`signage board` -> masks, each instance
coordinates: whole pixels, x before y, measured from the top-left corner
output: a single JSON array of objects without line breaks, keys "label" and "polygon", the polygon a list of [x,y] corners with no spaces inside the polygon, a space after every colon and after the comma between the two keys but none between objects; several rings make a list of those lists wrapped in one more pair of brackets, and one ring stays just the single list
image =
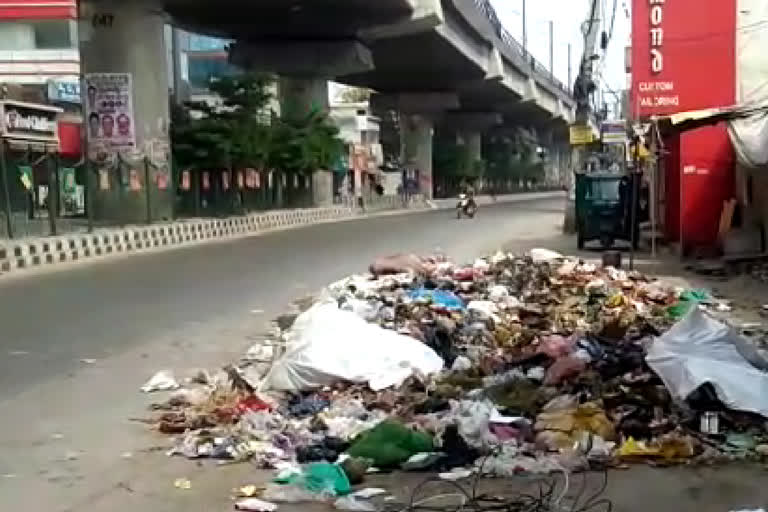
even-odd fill
[{"label": "signage board", "polygon": [[626,125],[624,121],[608,121],[601,124],[601,139],[603,144],[618,145],[625,145],[628,141]]},{"label": "signage board", "polygon": [[1,100],[0,105],[0,136],[11,141],[34,143],[41,143],[58,147],[59,142],[57,117],[61,109],[44,105],[8,100]]},{"label": "signage board", "polygon": [[74,104],[80,105],[82,101],[81,96],[81,85],[79,81],[73,80],[65,80],[53,79],[48,81],[48,99],[52,102],[56,102]]},{"label": "signage board", "polygon": [[631,112],[635,119],[656,115],[662,115],[708,108],[729,106],[735,103],[736,73],[736,0],[719,0],[702,3],[698,0],[633,0]]},{"label": "signage board", "polygon": [[85,94],[86,120],[89,148],[91,158],[103,159],[105,155],[136,150],[136,144],[135,119],[133,105],[133,90],[132,75],[128,73],[90,73],[85,76]]},{"label": "signage board", "polygon": [[572,125],[569,127],[570,137],[570,145],[586,145],[592,143],[594,140],[592,129],[587,125]]}]

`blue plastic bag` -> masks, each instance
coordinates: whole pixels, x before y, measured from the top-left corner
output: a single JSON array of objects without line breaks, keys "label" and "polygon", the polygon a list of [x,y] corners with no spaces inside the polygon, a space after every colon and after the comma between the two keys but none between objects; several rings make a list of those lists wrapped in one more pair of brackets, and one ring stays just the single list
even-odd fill
[{"label": "blue plastic bag", "polygon": [[444,290],[432,290],[423,287],[413,290],[409,294],[410,298],[417,300],[422,300],[426,299],[434,304],[449,310],[464,310],[465,306],[462,300],[452,292]]}]

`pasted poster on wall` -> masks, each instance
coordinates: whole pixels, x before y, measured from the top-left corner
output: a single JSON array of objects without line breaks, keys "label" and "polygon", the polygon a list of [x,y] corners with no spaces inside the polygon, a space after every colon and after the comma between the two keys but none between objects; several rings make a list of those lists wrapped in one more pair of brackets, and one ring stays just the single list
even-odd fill
[{"label": "pasted poster on wall", "polygon": [[188,170],[184,170],[181,174],[181,189],[184,191],[189,191],[191,188],[191,172]]},{"label": "pasted poster on wall", "polygon": [[90,73],[85,76],[87,131],[91,158],[101,160],[113,153],[136,150],[136,141],[135,120],[133,106],[133,90],[132,75],[128,73]]},{"label": "pasted poster on wall", "polygon": [[140,179],[138,170],[132,168],[129,172],[129,182],[130,190],[135,191],[140,191],[142,188],[141,180]]}]

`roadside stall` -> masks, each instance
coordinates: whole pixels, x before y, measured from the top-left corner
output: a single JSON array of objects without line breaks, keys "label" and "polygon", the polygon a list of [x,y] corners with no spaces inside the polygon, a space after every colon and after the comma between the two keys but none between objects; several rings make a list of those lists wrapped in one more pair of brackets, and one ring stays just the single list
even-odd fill
[{"label": "roadside stall", "polygon": [[59,176],[57,172],[60,146],[57,119],[62,110],[56,107],[12,100],[0,100],[0,178],[3,190],[2,203],[5,236],[9,238],[19,235],[39,236],[56,233],[56,219],[59,208]]}]

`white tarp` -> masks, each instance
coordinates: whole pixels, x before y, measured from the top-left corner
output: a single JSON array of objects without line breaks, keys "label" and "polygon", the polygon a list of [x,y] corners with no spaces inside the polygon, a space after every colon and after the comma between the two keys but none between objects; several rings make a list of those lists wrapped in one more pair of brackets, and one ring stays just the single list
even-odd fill
[{"label": "white tarp", "polygon": [[653,342],[646,357],[646,362],[662,379],[674,398],[683,400],[705,383],[710,383],[721,401],[730,409],[753,412],[768,417],[768,374],[765,370],[768,364],[749,343],[731,328],[713,318],[698,307],[693,307],[687,315],[667,332]]},{"label": "white tarp", "polygon": [[[737,89],[737,104],[743,107],[768,107],[768,61],[765,57],[765,48],[768,48],[768,31],[766,31],[765,22],[768,18],[768,3],[764,0],[737,0],[736,61]],[[768,165],[768,114],[760,113],[747,118],[729,121],[729,131],[739,164],[748,167],[758,167]]]},{"label": "white tarp", "polygon": [[334,302],[319,302],[299,316],[292,327],[286,334],[288,345],[285,354],[275,362],[262,383],[262,388],[289,391],[311,390],[333,384],[341,380],[359,383],[366,383],[375,391],[398,385],[412,375],[430,375],[442,370],[444,362],[432,349],[415,339],[367,322],[353,312],[340,310]]}]

